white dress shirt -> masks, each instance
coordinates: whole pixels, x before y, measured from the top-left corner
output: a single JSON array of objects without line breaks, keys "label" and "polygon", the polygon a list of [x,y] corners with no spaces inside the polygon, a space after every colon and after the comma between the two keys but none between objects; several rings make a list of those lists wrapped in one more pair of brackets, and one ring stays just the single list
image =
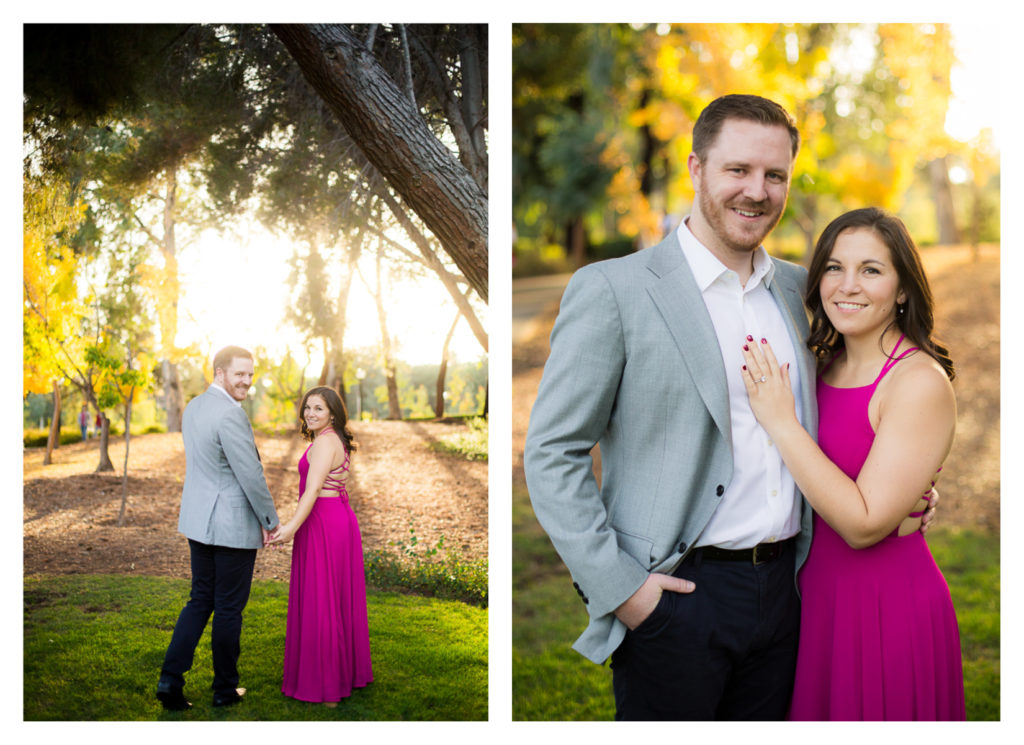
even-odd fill
[{"label": "white dress shirt", "polygon": [[781,312],[769,290],[775,268],[764,247],[758,247],[753,254],[753,272],[746,285],[742,286],[738,275],[723,264],[691,234],[685,219],[678,228],[678,236],[686,259],[701,291],[717,335],[726,373],[729,397],[734,473],[718,507],[697,542],[696,546],[717,546],[729,549],[749,548],[759,543],[783,540],[799,533],[801,509],[793,479],[772,442],[753,414],[742,378],[744,362],[741,349],[749,334],[757,345],[763,337],[770,343],[780,365],[790,362],[790,377],[799,418],[801,414],[800,377],[795,350]]}]

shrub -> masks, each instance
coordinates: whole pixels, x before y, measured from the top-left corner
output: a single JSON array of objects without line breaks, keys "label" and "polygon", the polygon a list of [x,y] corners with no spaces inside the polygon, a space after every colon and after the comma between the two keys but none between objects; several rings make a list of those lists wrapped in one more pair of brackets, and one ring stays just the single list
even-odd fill
[{"label": "shrub", "polygon": [[[457,600],[482,607],[488,607],[488,566],[486,560],[466,560],[459,551],[444,545],[443,535],[433,547],[421,546],[415,530],[414,521],[410,519],[409,537],[407,541],[391,541],[388,545],[392,548],[367,551],[364,557],[367,582],[381,590],[409,591],[416,594]],[[434,560],[443,550],[445,556],[439,560]]]},{"label": "shrub", "polygon": [[[35,429],[25,429],[23,433],[23,443],[24,447],[45,447],[47,443],[50,430],[34,428]],[[81,442],[82,440],[80,431],[76,428],[75,430],[65,429],[61,429],[59,437],[59,441],[61,445],[71,444]]]},{"label": "shrub", "polygon": [[443,437],[438,441],[431,443],[431,448],[437,451],[458,455],[468,460],[488,460],[488,421],[486,417],[475,417],[467,420],[467,427],[458,431],[454,434]]}]

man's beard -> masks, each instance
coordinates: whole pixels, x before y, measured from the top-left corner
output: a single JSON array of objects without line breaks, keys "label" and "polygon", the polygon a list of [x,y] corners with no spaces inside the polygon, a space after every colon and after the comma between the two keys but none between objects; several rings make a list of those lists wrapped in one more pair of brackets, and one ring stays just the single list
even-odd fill
[{"label": "man's beard", "polygon": [[729,205],[716,202],[707,191],[705,184],[701,182],[697,195],[701,213],[719,240],[730,249],[738,251],[752,251],[762,244],[764,239],[778,223],[782,214],[782,209],[767,223],[764,229],[756,234],[746,233],[735,235],[735,231],[729,232],[725,214],[735,208],[757,212],[763,211],[768,214],[771,203],[768,199],[760,203],[733,204]]}]

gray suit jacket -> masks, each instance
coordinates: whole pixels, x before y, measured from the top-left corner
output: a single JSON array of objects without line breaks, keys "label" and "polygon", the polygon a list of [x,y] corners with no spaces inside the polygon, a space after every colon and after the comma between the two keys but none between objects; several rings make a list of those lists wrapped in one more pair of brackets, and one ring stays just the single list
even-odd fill
[{"label": "gray suit jacket", "polygon": [[186,458],[186,470],[178,528],[187,537],[205,544],[238,548],[259,548],[263,546],[261,527],[271,530],[279,524],[272,496],[269,492],[255,445],[252,428],[243,409],[233,404],[226,394],[212,387],[189,402],[184,411],[182,427]]},{"label": "gray suit jacket", "polygon": [[[602,663],[622,641],[626,628],[612,613],[654,572],[671,573],[692,548],[716,508],[733,472],[729,408],[725,369],[715,331],[698,287],[674,232],[663,243],[623,258],[596,263],[577,271],[566,288],[551,339],[551,350],[531,415],[524,456],[527,483],[535,513],[573,577],[575,587],[586,603],[591,622],[573,647],[592,661]],[[809,328],[802,300],[807,270],[773,258],[776,268],[770,290],[781,310],[800,360],[803,424],[816,437],[815,367],[804,342]],[[812,511],[804,502],[802,532],[798,540],[798,568],[808,553]],[[600,443],[601,486],[594,479],[590,450]]]}]

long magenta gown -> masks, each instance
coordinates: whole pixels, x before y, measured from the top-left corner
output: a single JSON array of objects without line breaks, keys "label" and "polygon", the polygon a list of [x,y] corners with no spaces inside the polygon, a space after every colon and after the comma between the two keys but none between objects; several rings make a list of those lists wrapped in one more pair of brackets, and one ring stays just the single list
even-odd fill
[{"label": "long magenta gown", "polygon": [[[349,504],[345,483],[350,461],[346,452],[345,463],[330,473],[308,517],[294,536],[287,619],[282,691],[286,695],[306,702],[336,702],[352,693],[353,688],[364,687],[373,680],[370,653],[365,582],[361,537],[356,517]],[[309,466],[306,449],[299,461],[300,495],[304,492]],[[324,490],[337,492],[338,496],[323,496]]]},{"label": "long magenta gown", "polygon": [[[855,550],[815,513],[810,554],[798,578],[802,597],[801,631],[790,720],[965,720],[961,650],[956,616],[947,585],[920,531],[901,537],[894,532],[870,548]],[[857,478],[875,438],[868,416],[868,404],[880,380],[908,351],[886,363],[873,385],[855,388],[834,388],[818,379],[819,446],[852,480]]]}]

